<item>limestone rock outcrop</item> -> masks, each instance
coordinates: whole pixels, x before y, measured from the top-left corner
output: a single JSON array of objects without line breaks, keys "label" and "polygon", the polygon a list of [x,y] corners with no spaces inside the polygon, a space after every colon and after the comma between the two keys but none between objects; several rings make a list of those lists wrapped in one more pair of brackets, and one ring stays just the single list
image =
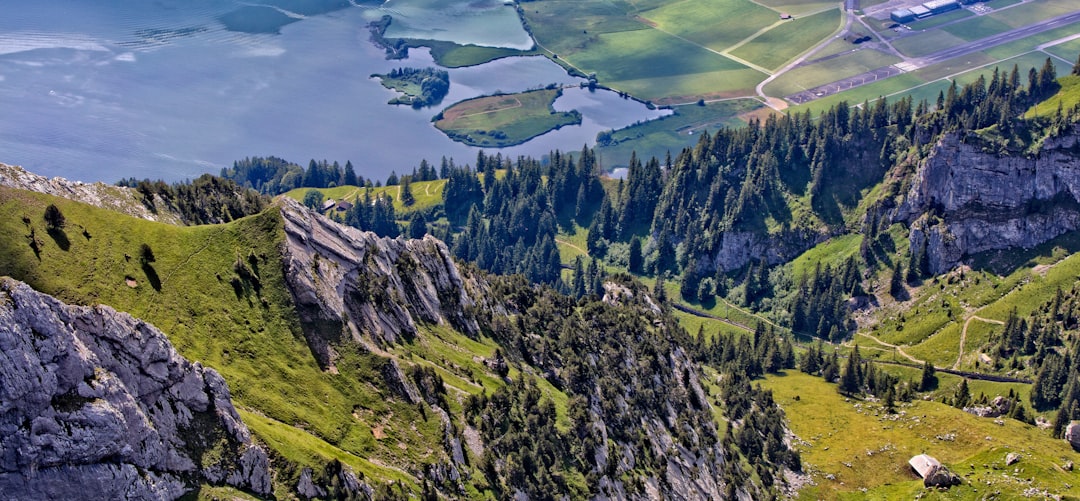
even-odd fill
[{"label": "limestone rock outcrop", "polygon": [[1076,451],[1080,451],[1080,421],[1073,421],[1067,426],[1064,437]]},{"label": "limestone rock outcrop", "polygon": [[155,207],[163,207],[164,210],[153,211],[142,203],[142,195],[134,189],[110,185],[101,182],[89,183],[68,180],[60,177],[48,178],[27,171],[20,167],[0,163],[0,186],[21,189],[60,197],[111,210],[131,216],[149,220],[174,224],[183,224],[183,217],[172,209],[158,196],[154,195]]},{"label": "limestone rock outcrop", "polygon": [[930,488],[933,487],[939,487],[948,488],[961,483],[960,477],[952,472],[944,465],[937,465],[924,477],[924,487]]},{"label": "limestone rock outcrop", "polygon": [[1031,248],[1066,232],[1080,228],[1080,126],[1073,125],[1066,133],[1045,140],[1035,155],[1018,152],[984,151],[986,145],[974,135],[963,137],[958,133],[945,134],[935,146],[933,152],[919,165],[905,198],[896,211],[896,219],[911,224],[911,250],[919,253],[925,244],[930,272],[937,274],[947,271],[959,263],[965,256],[984,251],[1019,247]]},{"label": "limestone rock outcrop", "polygon": [[330,366],[335,358],[331,348],[337,341],[350,339],[377,347],[398,342],[401,337],[411,337],[417,333],[419,324],[447,325],[469,335],[476,335],[481,331],[474,312],[478,306],[473,298],[487,297],[483,285],[463,275],[454,263],[451,254],[444,243],[430,236],[423,239],[384,238],[336,223],[289,200],[281,200],[286,238],[284,249],[285,275],[310,346],[323,367]]},{"label": "limestone rock outcrop", "polygon": [[229,390],[218,372],[182,358],[159,329],[105,306],[87,307],[67,305],[22,283],[6,278],[0,280],[0,492],[8,500],[67,499],[176,499],[198,483],[227,484],[260,494],[272,492],[266,452],[254,443],[231,402]]}]

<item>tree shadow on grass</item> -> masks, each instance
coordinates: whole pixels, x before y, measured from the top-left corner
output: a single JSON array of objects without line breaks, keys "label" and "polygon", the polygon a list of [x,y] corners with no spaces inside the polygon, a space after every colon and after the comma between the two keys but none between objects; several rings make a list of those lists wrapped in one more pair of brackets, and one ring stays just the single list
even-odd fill
[{"label": "tree shadow on grass", "polygon": [[46,231],[59,248],[64,251],[68,251],[70,249],[71,243],[65,232],[59,228],[51,228]]},{"label": "tree shadow on grass", "polygon": [[161,292],[161,282],[159,277],[156,271],[152,265],[148,263],[144,263],[142,266],[142,269],[148,280],[150,284],[156,291]]}]

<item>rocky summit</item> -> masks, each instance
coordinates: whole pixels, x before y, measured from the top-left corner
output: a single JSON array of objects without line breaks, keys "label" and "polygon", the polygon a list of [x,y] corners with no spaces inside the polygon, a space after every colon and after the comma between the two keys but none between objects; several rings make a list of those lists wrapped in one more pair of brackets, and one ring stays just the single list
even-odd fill
[{"label": "rocky summit", "polygon": [[7,277],[0,282],[0,491],[5,499],[175,499],[200,483],[225,484],[268,495],[271,487],[266,451],[255,445],[232,404],[226,383],[217,372],[182,358],[157,328],[106,306],[86,307],[68,305]]}]

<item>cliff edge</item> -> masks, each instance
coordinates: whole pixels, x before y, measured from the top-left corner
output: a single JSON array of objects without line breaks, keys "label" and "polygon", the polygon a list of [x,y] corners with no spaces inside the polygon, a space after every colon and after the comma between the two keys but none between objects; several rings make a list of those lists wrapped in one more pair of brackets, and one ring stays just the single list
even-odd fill
[{"label": "cliff edge", "polygon": [[0,490],[6,499],[176,499],[199,483],[226,484],[260,494],[272,492],[266,452],[254,443],[232,404],[226,383],[216,371],[188,361],[176,352],[163,333],[152,326],[106,306],[84,307],[67,305],[8,277],[0,280]]}]

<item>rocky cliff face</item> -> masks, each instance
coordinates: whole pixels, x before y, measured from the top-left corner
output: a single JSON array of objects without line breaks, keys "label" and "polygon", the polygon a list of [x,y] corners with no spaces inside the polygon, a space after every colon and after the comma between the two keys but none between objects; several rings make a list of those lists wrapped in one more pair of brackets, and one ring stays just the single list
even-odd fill
[{"label": "rocky cliff face", "polygon": [[773,234],[751,231],[728,231],[721,234],[719,248],[710,256],[711,268],[702,262],[702,267],[709,271],[721,270],[726,272],[738,269],[758,260],[764,260],[770,265],[785,263],[797,257],[808,249],[826,240],[830,235],[826,232],[818,232],[802,230],[791,230]]},{"label": "rocky cliff face", "polygon": [[175,499],[198,483],[227,484],[261,494],[270,494],[271,486],[266,453],[253,443],[231,402],[228,388],[218,372],[182,358],[157,328],[107,307],[72,307],[10,279],[0,279],[0,491],[5,499]]},{"label": "rocky cliff face", "polygon": [[338,224],[308,210],[292,200],[283,199],[281,203],[286,235],[284,250],[285,276],[301,318],[309,344],[324,367],[332,364],[334,358],[332,346],[337,341],[351,339],[376,349],[417,334],[417,322],[450,326],[459,331],[471,335],[478,334],[480,329],[473,312],[477,306],[474,299],[485,297],[482,284],[467,279],[460,273],[444,243],[429,236],[421,240],[389,239]]},{"label": "rocky cliff face", "polygon": [[1077,202],[1080,191],[1080,127],[1073,126],[1072,130],[1062,136],[1047,139],[1036,156],[1012,155],[984,151],[979,141],[962,141],[958,132],[945,135],[918,168],[910,190],[896,212],[896,219],[911,223],[911,249],[918,253],[925,242],[931,273],[941,273],[958,264],[965,256],[983,251],[1019,247],[1029,248],[1067,232],[1080,228],[1080,206]]},{"label": "rocky cliff face", "polygon": [[[140,194],[134,189],[108,185],[98,182],[89,184],[57,177],[51,179],[27,171],[19,167],[0,163],[0,186],[4,186],[57,196],[144,219],[175,224],[183,224],[183,219],[176,211],[166,210],[152,211],[142,203]],[[159,197],[155,196],[156,207],[169,207]]]}]

